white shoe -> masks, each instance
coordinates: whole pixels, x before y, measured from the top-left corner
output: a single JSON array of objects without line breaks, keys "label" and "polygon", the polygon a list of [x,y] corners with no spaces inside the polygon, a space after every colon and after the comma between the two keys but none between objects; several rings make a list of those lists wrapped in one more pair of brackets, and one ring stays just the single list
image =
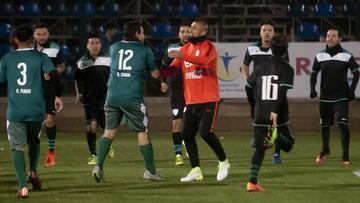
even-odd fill
[{"label": "white shoe", "polygon": [[152,174],[150,171],[146,170],[145,171],[143,177],[144,180],[157,181],[162,181],[164,180],[164,176],[163,178],[160,174],[159,175],[156,171],[155,174]]},{"label": "white shoe", "polygon": [[181,178],[180,181],[183,182],[200,181],[204,180],[203,179],[203,177],[200,167],[196,167],[194,168],[189,172],[187,176]]},{"label": "white shoe", "polygon": [[222,162],[219,161],[218,170],[217,177],[217,181],[221,181],[225,179],[228,175],[230,167],[230,165],[227,159]]}]

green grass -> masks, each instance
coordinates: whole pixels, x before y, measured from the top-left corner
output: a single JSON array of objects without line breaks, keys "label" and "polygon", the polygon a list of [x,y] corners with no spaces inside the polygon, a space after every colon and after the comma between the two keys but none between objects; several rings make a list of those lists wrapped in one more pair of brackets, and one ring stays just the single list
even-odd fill
[{"label": "green grass", "polygon": [[271,160],[272,148],[266,155],[259,179],[261,183],[269,192],[263,193],[247,193],[245,186],[249,176],[250,158],[253,152],[249,145],[251,133],[238,132],[240,133],[218,133],[231,164],[230,176],[223,182],[216,182],[217,163],[215,156],[198,136],[198,142],[204,179],[202,182],[188,183],[180,183],[179,179],[191,170],[187,159],[184,166],[175,167],[170,134],[166,133],[152,133],[152,139],[154,147],[157,167],[166,178],[165,182],[147,182],[142,180],[144,164],[137,145],[137,140],[135,134],[125,134],[119,135],[114,143],[116,153],[113,160],[106,160],[104,168],[107,183],[101,184],[95,183],[91,176],[92,167],[87,165],[88,152],[85,135],[76,134],[59,134],[56,145],[57,165],[53,168],[47,168],[43,166],[46,149],[46,140],[44,134],[39,170],[40,177],[43,182],[43,190],[39,192],[30,192],[30,198],[26,200],[18,200],[15,196],[17,188],[17,183],[10,159],[9,145],[4,134],[0,135],[0,144],[5,150],[0,151],[0,202],[13,202],[18,201],[41,202],[152,202],[176,203],[203,202],[209,203],[228,202],[274,202],[279,203],[304,202],[360,202],[360,179],[351,172],[360,167],[360,155],[357,148],[360,144],[360,133],[352,133],[350,153],[352,164],[349,168],[340,166],[341,155],[340,142],[338,132],[333,133],[331,139],[331,146],[332,154],[325,165],[320,167],[314,164],[314,159],[320,148],[320,137],[318,133],[296,133],[296,144],[292,152],[288,154],[282,153],[283,165],[272,165]]}]

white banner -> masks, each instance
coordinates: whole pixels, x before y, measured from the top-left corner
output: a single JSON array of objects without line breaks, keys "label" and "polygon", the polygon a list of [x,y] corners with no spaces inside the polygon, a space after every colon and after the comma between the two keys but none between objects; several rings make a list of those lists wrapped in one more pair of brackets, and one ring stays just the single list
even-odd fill
[{"label": "white banner", "polygon": [[[247,47],[254,43],[215,43],[218,54],[218,76],[220,88],[220,94],[221,98],[245,98],[246,94],[244,89],[245,85],[245,82],[239,70],[243,60]],[[309,98],[310,88],[310,75],[314,58],[318,51],[325,49],[326,44],[324,43],[310,42],[312,43],[289,43],[289,53],[290,63],[294,68],[295,73],[294,84],[294,89],[288,92],[288,97],[297,98]],[[360,62],[360,42],[341,42],[342,47],[352,53],[359,64]],[[320,76],[321,72],[318,76],[317,92],[319,93]],[[360,88],[358,87],[355,94],[360,97]],[[252,62],[250,68],[250,73],[252,70]],[[351,77],[350,72],[348,77]]]}]

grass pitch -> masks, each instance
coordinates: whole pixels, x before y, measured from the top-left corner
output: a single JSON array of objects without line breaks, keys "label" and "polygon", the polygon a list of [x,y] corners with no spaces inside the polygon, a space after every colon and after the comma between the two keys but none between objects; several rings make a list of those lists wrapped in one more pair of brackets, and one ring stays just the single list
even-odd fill
[{"label": "grass pitch", "polygon": [[96,183],[91,176],[92,167],[87,165],[88,152],[85,134],[58,134],[56,143],[57,165],[52,168],[43,167],[47,145],[45,135],[43,135],[39,172],[39,176],[43,183],[43,190],[38,192],[30,191],[30,197],[25,200],[16,198],[17,182],[10,158],[9,146],[6,135],[0,135],[0,155],[0,202],[15,202],[19,201],[34,202],[135,202],[143,203],[152,202],[176,203],[203,202],[209,203],[230,202],[259,202],[263,203],[320,202],[360,202],[360,178],[351,173],[360,167],[360,154],[358,148],[360,144],[360,133],[351,133],[350,157],[353,165],[346,167],[340,166],[341,152],[339,133],[333,132],[331,138],[331,155],[324,166],[315,166],[314,160],[321,146],[319,133],[297,133],[295,148],[288,154],[282,153],[283,164],[274,166],[271,161],[273,148],[267,152],[260,174],[259,181],[268,192],[262,193],[247,193],[245,186],[249,176],[250,158],[254,152],[249,146],[251,133],[238,132],[236,133],[217,133],[224,147],[231,165],[229,178],[222,182],[216,182],[217,164],[215,155],[198,135],[197,137],[204,180],[200,182],[188,183],[180,183],[179,179],[190,171],[189,161],[185,160],[185,166],[175,167],[171,137],[170,133],[151,133],[155,154],[156,166],[161,174],[165,176],[166,180],[162,182],[149,182],[141,180],[144,170],[143,160],[139,152],[136,135],[129,133],[119,134],[113,145],[116,151],[114,159],[105,161],[104,167],[106,183],[100,184]]}]

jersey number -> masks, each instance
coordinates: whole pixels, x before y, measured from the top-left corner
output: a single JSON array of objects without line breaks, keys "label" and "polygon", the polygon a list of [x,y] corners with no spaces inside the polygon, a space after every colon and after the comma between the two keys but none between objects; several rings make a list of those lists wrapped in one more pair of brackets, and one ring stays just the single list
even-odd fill
[{"label": "jersey number", "polygon": [[[133,57],[134,53],[132,50],[125,50],[125,52],[122,48],[119,52],[119,62],[118,69],[121,70],[132,70],[132,67],[127,65],[127,62]],[[125,54],[125,58],[124,56]]]},{"label": "jersey number", "polygon": [[17,83],[19,86],[23,86],[26,85],[27,81],[27,76],[26,74],[27,70],[27,66],[26,64],[22,62],[21,64],[20,62],[17,66],[18,69],[20,69],[20,73],[22,77],[18,79],[17,78]]},{"label": "jersey number", "polygon": [[268,76],[262,76],[262,100],[277,100],[278,98],[278,84],[276,83],[272,83],[273,79],[274,81],[278,80],[278,76],[276,75],[270,75]]}]

